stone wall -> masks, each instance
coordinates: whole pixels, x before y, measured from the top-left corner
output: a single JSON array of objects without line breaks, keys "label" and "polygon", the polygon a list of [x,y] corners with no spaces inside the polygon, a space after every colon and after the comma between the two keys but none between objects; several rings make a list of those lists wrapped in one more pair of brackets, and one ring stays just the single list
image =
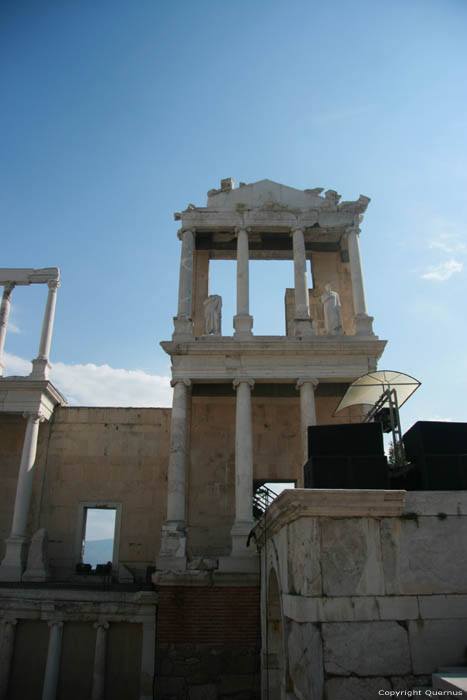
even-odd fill
[{"label": "stone wall", "polygon": [[[292,698],[311,700],[371,700],[378,696],[378,690],[406,690],[425,683],[428,677],[441,666],[461,666],[466,662],[467,628],[467,492],[412,492],[299,490],[280,494],[256,532],[262,548],[263,574],[262,591],[263,653],[265,646],[268,603],[265,572],[277,578],[280,595],[280,622],[284,640],[283,683]],[[263,685],[269,662],[263,655]]]},{"label": "stone wall", "polygon": [[156,637],[156,695],[161,700],[184,698],[191,700],[255,700],[260,698],[260,643],[259,587],[255,586],[202,586],[198,587],[164,586],[158,589],[158,617]]},{"label": "stone wall", "polygon": [[[55,410],[51,422],[41,423],[29,519],[29,532],[30,536],[40,528],[46,528],[49,536],[49,552],[53,576],[64,581],[69,577],[79,559],[79,504],[84,502],[105,503],[120,503],[122,508],[119,561],[133,570],[137,577],[144,577],[146,568],[154,563],[159,547],[160,530],[166,511],[168,449],[171,409],[156,409],[60,407]],[[1,415],[2,470],[0,487],[1,499],[1,542],[9,535],[24,432],[24,419],[18,416]]]}]

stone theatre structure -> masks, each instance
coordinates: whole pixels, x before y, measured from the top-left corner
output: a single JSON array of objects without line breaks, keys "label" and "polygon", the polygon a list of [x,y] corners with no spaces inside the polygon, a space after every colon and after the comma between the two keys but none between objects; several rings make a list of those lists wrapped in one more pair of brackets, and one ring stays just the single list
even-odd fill
[{"label": "stone theatre structure", "polygon": [[[362,422],[360,407],[333,414],[349,383],[376,368],[386,343],[375,335],[367,309],[359,247],[360,228],[369,198],[343,202],[334,190],[299,190],[267,180],[237,186],[228,178],[208,194],[206,207],[191,206],[175,215],[181,247],[178,306],[172,338],[160,343],[172,362],[173,409],[71,407],[49,379],[49,354],[59,270],[0,270],[0,282],[4,287],[1,315],[0,353],[4,344],[11,295],[16,284],[47,283],[48,295],[40,348],[30,376],[0,378],[0,558],[0,698],[94,698],[220,700],[276,699],[341,700],[346,697],[373,698],[377,689],[413,688],[443,663],[460,664],[467,626],[465,556],[450,561],[446,544],[466,535],[467,494],[406,497],[405,491],[303,490],[303,466],[308,457],[307,427],[318,424]],[[284,291],[284,333],[279,336],[258,336],[250,304],[250,260],[293,260],[293,287]],[[112,563],[91,567],[86,560],[86,522],[96,510],[114,514]],[[220,296],[210,287],[209,266],[225,259],[237,261],[233,335],[226,335]],[[254,517],[253,496],[259,485],[273,481],[292,483],[258,522]],[[440,659],[429,647],[432,639],[443,649]],[[376,662],[367,661],[373,646]]]}]

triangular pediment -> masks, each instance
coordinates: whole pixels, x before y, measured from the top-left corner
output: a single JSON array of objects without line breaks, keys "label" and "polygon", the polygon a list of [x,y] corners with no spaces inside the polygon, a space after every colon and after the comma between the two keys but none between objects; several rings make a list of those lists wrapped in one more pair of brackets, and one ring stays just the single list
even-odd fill
[{"label": "triangular pediment", "polygon": [[[264,179],[250,184],[242,183],[235,187],[230,179],[222,181],[223,187],[218,190],[211,190],[208,194],[208,200],[207,207],[215,209],[236,209],[240,206],[250,209],[255,208],[272,207],[298,209],[306,209],[324,206],[330,199],[321,195],[323,188],[300,190],[268,179]],[[337,195],[332,191],[333,200]]]}]

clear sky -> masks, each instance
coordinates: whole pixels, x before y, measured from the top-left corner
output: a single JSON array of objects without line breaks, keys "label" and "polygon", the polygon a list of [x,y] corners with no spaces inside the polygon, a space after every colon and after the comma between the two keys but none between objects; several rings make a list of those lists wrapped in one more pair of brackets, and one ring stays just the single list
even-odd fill
[{"label": "clear sky", "polygon": [[[404,429],[417,419],[467,420],[466,295],[467,163],[467,3],[463,0],[366,0],[318,2],[311,0],[163,1],[81,0],[3,0],[0,7],[1,139],[2,165],[0,186],[2,267],[60,267],[62,272],[52,350],[54,380],[73,403],[111,405],[170,405],[169,360],[157,343],[170,338],[176,309],[180,247],[172,214],[192,203],[205,206],[206,192],[227,176],[246,183],[267,178],[301,189],[321,186],[337,190],[345,200],[371,196],[360,237],[369,313],[373,315],[375,332],[389,343],[379,367],[404,371],[422,380],[422,386],[401,412]],[[37,353],[46,287],[38,286],[14,290],[5,374],[27,372],[27,364]],[[252,306],[257,333],[283,333],[283,288],[294,285],[291,263],[271,272],[256,262],[251,268]],[[211,291],[224,295],[224,333],[230,328],[234,296],[233,263],[217,264],[213,272]]]}]

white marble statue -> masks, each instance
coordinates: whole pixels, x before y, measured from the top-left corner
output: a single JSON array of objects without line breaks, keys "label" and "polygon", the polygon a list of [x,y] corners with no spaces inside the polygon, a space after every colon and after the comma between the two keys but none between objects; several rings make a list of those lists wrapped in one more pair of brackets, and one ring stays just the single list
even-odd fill
[{"label": "white marble statue", "polygon": [[329,282],[324,286],[325,292],[320,299],[323,306],[326,330],[328,335],[343,335],[342,320],[342,311],[338,293],[332,290]]},{"label": "white marble statue", "polygon": [[220,295],[210,295],[204,300],[205,330],[206,334],[221,335],[221,320],[222,298]]}]

